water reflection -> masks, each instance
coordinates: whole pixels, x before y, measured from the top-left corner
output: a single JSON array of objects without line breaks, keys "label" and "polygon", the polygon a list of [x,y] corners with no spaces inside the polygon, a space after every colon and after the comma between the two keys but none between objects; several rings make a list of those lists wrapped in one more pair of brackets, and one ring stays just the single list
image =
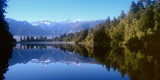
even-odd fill
[{"label": "water reflection", "polygon": [[[20,44],[22,45],[17,45],[14,50],[12,57],[9,61],[9,64],[11,67],[6,76],[10,74],[11,74],[13,67],[16,67],[17,65],[22,66],[22,65],[24,66],[20,68],[24,69],[25,67],[26,66],[22,64],[24,64],[28,65],[28,67],[34,68],[33,65],[37,66],[36,68],[43,69],[42,67],[36,65],[40,64],[54,67],[50,64],[54,63],[56,67],[52,68],[52,70],[62,73],[61,77],[62,76],[67,76],[63,74],[63,73],[63,70],[68,70],[68,76],[69,76],[70,73],[70,77],[68,77],[62,78],[64,79],[75,79],[75,77],[79,79],[80,80],[85,79],[84,76],[85,74],[86,79],[96,79],[94,80],[103,79],[110,79],[123,80],[121,79],[129,80],[127,79],[134,80],[159,80],[160,76],[160,67],[159,69],[160,60],[159,56],[160,56],[159,52],[159,48],[155,46],[156,47],[144,48],[136,49],[132,47],[114,47],[98,45],[91,45],[83,46],[85,45],[67,44]],[[78,65],[76,66],[84,65],[84,67],[78,68],[73,65],[74,64]],[[77,71],[78,74],[73,74],[72,69]],[[69,67],[65,67],[63,64],[69,65]],[[96,73],[97,77],[92,77],[90,76],[95,76]],[[53,76],[60,80],[60,77],[58,78],[55,76]],[[84,68],[88,70],[86,70],[82,69]],[[45,80],[43,79],[38,79],[41,80]],[[80,77],[79,75],[81,75],[81,79]],[[110,75],[114,75],[114,77],[112,76]],[[38,72],[40,71],[35,70]],[[61,74],[57,75],[58,76]],[[109,75],[111,76],[106,76]]]},{"label": "water reflection", "polygon": [[73,48],[74,48],[73,46],[68,44],[62,44],[64,45],[60,44],[56,45],[51,44],[49,45],[45,45],[39,44],[41,45],[18,45],[15,49],[13,53],[13,57],[12,58],[9,62],[11,66],[16,64],[19,63],[26,63],[30,62],[41,63],[45,65],[47,64],[59,62],[63,63],[68,64],[72,62],[77,63],[75,64],[82,63],[86,63],[97,64],[97,63],[94,59],[87,57],[81,56],[75,52]]}]

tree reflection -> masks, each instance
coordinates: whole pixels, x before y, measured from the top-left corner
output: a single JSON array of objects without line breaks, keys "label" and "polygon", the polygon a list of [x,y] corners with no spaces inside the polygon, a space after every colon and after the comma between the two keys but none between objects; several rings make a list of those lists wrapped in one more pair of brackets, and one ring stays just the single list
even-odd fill
[{"label": "tree reflection", "polygon": [[[4,46],[2,47],[0,47],[1,54],[0,57],[0,78],[1,80],[5,78],[3,74],[7,72],[6,71],[8,70],[9,63],[8,65],[9,59],[10,57],[11,59],[12,53],[12,47],[8,47]],[[2,46],[2,45],[1,44],[1,46]]]},{"label": "tree reflection", "polygon": [[91,45],[87,46],[79,45],[74,45],[73,49],[82,56],[91,57],[95,59],[99,64],[105,65],[107,70],[110,71],[110,68],[114,68],[112,69],[117,70],[121,73],[122,77],[124,77],[124,75],[128,75],[130,78],[130,80],[159,80],[160,76],[160,72],[159,74],[160,68],[159,69],[160,59],[159,57],[160,55],[159,53],[160,51],[158,46],[154,46],[147,48],[141,48],[137,49],[129,47],[114,47],[98,45]]},{"label": "tree reflection", "polygon": [[[130,78],[132,80],[159,80],[160,76],[159,70],[160,72],[159,66],[160,62],[159,55],[160,57],[159,50],[157,47],[142,49],[134,51],[134,50],[129,49],[126,47],[112,47],[112,49],[110,50],[105,50],[110,48],[108,48],[104,49],[103,47],[99,46],[95,47],[94,46],[94,51],[91,53],[95,59],[97,61],[104,64],[108,70],[109,72],[110,68],[113,68],[114,70],[118,70],[121,74],[123,78],[126,73]],[[104,52],[107,51],[109,52]],[[91,51],[90,49],[89,51]]]},{"label": "tree reflection", "polygon": [[98,63],[105,66],[108,71],[110,71],[111,68],[120,72],[123,78],[126,74],[130,79],[131,80],[158,80],[160,77],[160,72],[159,74],[160,69],[159,67],[160,61],[160,57],[159,59],[160,53],[159,55],[160,50],[158,46],[154,46],[143,48],[142,47],[138,49],[138,46],[135,50],[135,47],[121,47],[102,45],[91,45],[69,44],[59,44],[41,45],[40,44],[34,45],[26,45],[22,44],[20,48],[21,49],[47,49],[50,45],[50,48],[57,48],[64,52],[74,52],[82,56],[94,58]]}]

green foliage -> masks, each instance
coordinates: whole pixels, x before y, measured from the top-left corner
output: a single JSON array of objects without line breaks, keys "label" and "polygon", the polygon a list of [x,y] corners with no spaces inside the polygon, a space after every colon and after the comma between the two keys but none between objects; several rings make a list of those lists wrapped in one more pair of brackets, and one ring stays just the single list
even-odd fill
[{"label": "green foliage", "polygon": [[124,24],[122,23],[120,24],[119,25],[119,26],[112,27],[110,31],[110,36],[113,41],[115,41],[119,42],[123,41],[124,37],[123,33],[124,35]]},{"label": "green foliage", "polygon": [[94,37],[93,28],[91,28],[88,32],[88,34],[86,38],[86,42],[93,43],[94,41]]},{"label": "green foliage", "polygon": [[122,11],[119,17],[118,16],[118,20],[121,20],[125,18],[126,16],[126,15],[123,10]]},{"label": "green foliage", "polygon": [[154,1],[150,0],[138,0],[138,2],[136,4],[133,0],[130,7],[130,10],[128,14],[125,14],[123,10],[119,17],[117,18],[114,17],[111,21],[109,16],[105,22],[98,25],[96,27],[89,30],[85,30],[77,32],[76,32],[72,35],[68,35],[61,37],[61,36],[57,39],[60,41],[73,41],[77,43],[79,42],[96,43],[114,43],[121,44],[119,43],[126,44],[133,46],[137,45],[142,46],[148,46],[153,42],[160,40],[159,33],[160,35],[160,4],[159,0]]},{"label": "green foliage", "polygon": [[99,25],[95,27],[94,32],[94,37],[93,35],[94,39],[94,42],[106,42],[108,38],[106,37],[108,37],[105,33],[105,27],[107,27],[103,24],[99,24]]},{"label": "green foliage", "polygon": [[154,21],[153,17],[154,19],[154,14],[152,9],[150,8],[146,9],[140,16],[139,25],[139,30],[144,31],[146,31],[146,29],[151,28],[153,29],[154,27]]},{"label": "green foliage", "polygon": [[83,42],[87,36],[88,34],[88,29],[84,29],[86,30],[80,31],[81,32],[77,33],[79,35],[75,38],[75,42]]},{"label": "green foliage", "polygon": [[123,48],[121,47],[113,47],[113,49],[110,49],[110,47],[97,44],[95,45],[96,44],[89,45],[84,48],[78,48],[78,46],[77,46],[73,48],[77,48],[76,51],[80,53],[85,53],[85,55],[90,56],[90,57],[95,59],[98,63],[105,65],[109,72],[111,66],[114,70],[117,70],[121,72],[121,73],[123,77],[125,73],[126,74],[130,77],[131,80],[153,80],[151,79],[157,80],[160,78],[159,75],[160,68],[158,67],[160,63],[159,55],[160,39],[160,0],[156,0],[155,2],[150,0],[140,0],[136,3],[132,2],[129,13],[125,15],[124,10],[116,20],[115,16],[111,21],[109,16],[103,24],[100,24],[96,26],[96,27],[89,30],[88,33],[84,31],[77,32],[73,34],[73,41],[79,42],[100,43],[111,42],[122,43],[126,43],[124,44],[128,46]]},{"label": "green foliage", "polygon": [[130,7],[130,9],[129,13],[131,14],[135,14],[138,10],[138,6],[137,5],[133,0]]}]

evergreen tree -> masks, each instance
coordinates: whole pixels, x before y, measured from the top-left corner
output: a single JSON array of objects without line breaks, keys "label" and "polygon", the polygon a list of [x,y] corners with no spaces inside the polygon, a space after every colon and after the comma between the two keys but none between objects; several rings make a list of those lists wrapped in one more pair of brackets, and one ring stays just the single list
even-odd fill
[{"label": "evergreen tree", "polygon": [[125,18],[126,14],[125,15],[124,11],[123,9],[119,17],[118,16],[118,20],[121,20]]},{"label": "evergreen tree", "polygon": [[143,0],[139,0],[137,3],[137,5],[139,9],[140,10],[144,9],[143,1],[144,2]]},{"label": "evergreen tree", "polygon": [[133,1],[132,2],[130,8],[129,14],[130,13],[131,14],[135,14],[138,10],[137,4]]},{"label": "evergreen tree", "polygon": [[30,37],[28,36],[27,35],[26,41],[30,41]]},{"label": "evergreen tree", "polygon": [[22,41],[23,40],[21,35],[20,37],[20,41]]},{"label": "evergreen tree", "polygon": [[116,20],[115,16],[111,22],[111,26],[116,26],[117,24],[117,18]]},{"label": "evergreen tree", "polygon": [[15,40],[14,41],[13,36],[10,32],[9,34],[9,29],[8,24],[5,20],[5,14],[4,16],[5,10],[6,5],[7,7],[6,0],[0,0],[0,52],[1,50],[0,57],[0,80],[3,80],[5,78],[3,74],[5,74],[8,69],[9,64],[8,61],[9,63],[9,58],[11,58],[13,49],[13,45],[14,47],[13,43]]},{"label": "evergreen tree", "polygon": [[110,18],[109,16],[106,20],[105,24],[110,24]]},{"label": "evergreen tree", "polygon": [[145,2],[145,8],[150,7],[152,3],[151,0],[144,0]]},{"label": "evergreen tree", "polygon": [[13,41],[14,41],[13,36],[10,32],[9,34],[9,29],[8,24],[5,20],[5,14],[4,16],[5,10],[6,5],[7,7],[6,0],[0,0],[0,34],[1,40],[0,38],[1,46],[3,44],[9,46],[11,46]]},{"label": "evergreen tree", "polygon": [[24,35],[23,40],[24,41],[26,41],[26,37]]},{"label": "evergreen tree", "polygon": [[146,28],[150,28],[153,29],[154,27],[154,13],[152,9],[153,8],[148,8],[141,14],[139,24],[139,29],[142,30],[142,31],[148,29]]}]

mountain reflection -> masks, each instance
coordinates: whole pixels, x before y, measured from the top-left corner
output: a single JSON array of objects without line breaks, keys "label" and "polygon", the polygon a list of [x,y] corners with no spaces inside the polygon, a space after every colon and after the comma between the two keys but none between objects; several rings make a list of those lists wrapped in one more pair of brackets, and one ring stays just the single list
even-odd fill
[{"label": "mountain reflection", "polygon": [[137,49],[129,47],[115,47],[95,45],[87,45],[67,44],[21,44],[20,46],[20,44],[16,46],[11,59],[9,60],[9,64],[10,66],[14,65],[18,63],[26,63],[30,62],[35,63],[40,63],[44,65],[45,65],[58,62],[68,64],[73,63],[77,64],[82,63],[99,64],[105,66],[108,71],[110,71],[110,69],[114,69],[114,71],[117,71],[121,73],[122,77],[126,76],[127,74],[130,79],[131,80],[158,80],[160,77],[160,72],[159,74],[160,68],[159,66],[160,62],[160,57],[159,59],[160,53],[159,55],[160,49],[157,47],[147,48],[143,48]]},{"label": "mountain reflection", "polygon": [[15,48],[15,49],[13,53],[13,57],[10,59],[9,64],[10,66],[14,65],[18,63],[27,63],[29,62],[40,63],[44,65],[48,65],[47,64],[59,62],[67,64],[74,63],[76,64],[81,63],[86,63],[97,64],[97,62],[93,59],[88,57],[82,56],[81,56],[74,51],[74,49],[73,45],[65,44],[67,45],[62,44],[52,45],[54,44],[47,45],[41,44],[33,45],[30,44],[26,45],[17,45]]}]

